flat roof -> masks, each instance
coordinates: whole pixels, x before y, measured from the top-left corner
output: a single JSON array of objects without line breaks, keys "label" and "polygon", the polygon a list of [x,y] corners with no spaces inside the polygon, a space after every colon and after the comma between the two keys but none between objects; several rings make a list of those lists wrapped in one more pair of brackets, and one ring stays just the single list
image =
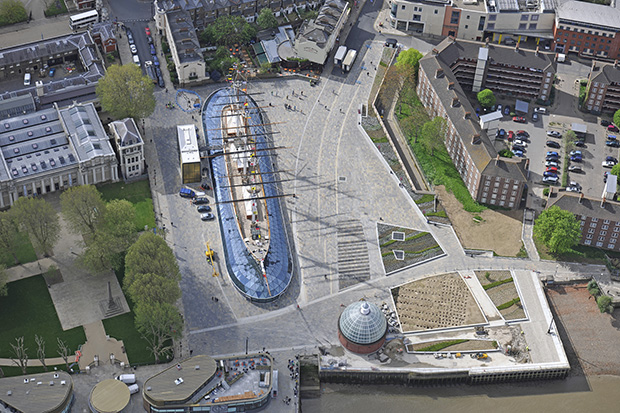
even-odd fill
[{"label": "flat roof", "polygon": [[177,129],[179,148],[181,155],[181,163],[184,164],[200,162],[200,156],[198,147],[195,127],[192,123],[188,125],[177,125]]},{"label": "flat roof", "polygon": [[[181,362],[168,368],[146,380],[144,384],[144,394],[150,399],[157,403],[172,404],[176,403],[181,404],[188,402],[198,390],[208,382],[215,374],[217,370],[216,360],[206,355],[198,355]],[[181,384],[176,384],[179,377],[183,380]]]},{"label": "flat roof", "polygon": [[60,411],[68,402],[71,397],[73,390],[73,384],[71,376],[67,373],[63,371],[56,371],[22,376],[9,377],[0,379],[0,401],[19,411],[28,412],[41,412]]},{"label": "flat roof", "polygon": [[571,128],[571,130],[575,132],[576,133],[583,133],[583,134],[587,133],[587,126],[586,124],[576,123],[572,123]]},{"label": "flat roof", "polygon": [[620,29],[620,9],[605,5],[579,1],[569,1],[559,5],[556,11],[556,18],[561,21],[569,21],[581,26],[589,24],[599,27],[605,27],[617,30]]},{"label": "flat roof", "polygon": [[95,408],[97,412],[104,413],[108,412],[113,413],[120,412],[126,407],[129,402],[130,396],[130,392],[127,385],[119,380],[111,379],[107,379],[94,386],[90,395],[90,404]]}]

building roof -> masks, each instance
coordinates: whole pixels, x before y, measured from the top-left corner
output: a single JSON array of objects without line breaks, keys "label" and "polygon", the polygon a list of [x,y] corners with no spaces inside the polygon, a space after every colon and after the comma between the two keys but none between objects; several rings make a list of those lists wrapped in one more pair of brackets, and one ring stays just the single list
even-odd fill
[{"label": "building roof", "polygon": [[166,18],[177,52],[180,63],[196,62],[197,61],[203,62],[204,60],[202,52],[190,14],[186,11],[182,9],[176,9],[166,12]]},{"label": "building roof", "polygon": [[121,412],[128,405],[130,398],[130,392],[127,385],[119,380],[112,379],[108,379],[102,381],[95,385],[91,391],[90,398],[90,403],[96,412],[104,413]]},{"label": "building roof", "polygon": [[592,82],[597,82],[605,84],[616,83],[620,83],[620,67],[613,63],[609,63],[597,61],[593,61],[593,65],[590,74],[590,78]]},{"label": "building roof", "polygon": [[73,392],[73,384],[71,376],[67,373],[63,371],[50,372],[20,376],[8,377],[0,379],[0,405],[5,404],[19,411],[26,412],[46,412],[61,411],[68,404]]},{"label": "building roof", "polygon": [[[216,360],[206,355],[198,355],[183,361],[164,370],[145,381],[144,386],[144,393],[152,400],[169,404],[178,404],[185,403],[210,380],[215,375],[217,368]],[[179,377],[183,380],[181,384],[176,384]]]},{"label": "building roof", "polygon": [[573,22],[578,25],[594,25],[598,27],[606,27],[618,30],[620,29],[620,9],[610,6],[581,1],[568,1],[559,5],[556,10],[556,19],[560,21],[565,21]]},{"label": "building roof", "polygon": [[88,103],[81,105],[76,105],[59,111],[61,117],[65,128],[70,137],[73,146],[80,161],[86,161],[98,156],[114,156],[114,152],[107,135],[99,118],[93,103]]},{"label": "building roof", "polygon": [[93,34],[100,34],[102,42],[104,42],[109,39],[113,39],[116,40],[116,36],[115,36],[112,23],[108,22],[99,22],[93,24],[90,29]]},{"label": "building roof", "polygon": [[0,119],[2,119],[21,114],[29,113],[34,112],[36,108],[34,100],[31,94],[27,93],[21,95],[9,96],[4,98],[0,96]]},{"label": "building roof", "polygon": [[327,0],[318,12],[317,18],[311,21],[304,22],[298,31],[297,37],[304,40],[316,43],[318,46],[323,47],[329,38],[342,14],[347,10],[347,3],[342,0]]},{"label": "building roof", "polygon": [[385,315],[382,312],[375,304],[364,301],[358,301],[347,306],[341,315],[339,321],[339,330],[346,339],[354,343],[362,345],[372,344],[377,342],[385,336],[387,329],[387,323]]},{"label": "building roof", "polygon": [[576,215],[613,221],[620,221],[620,203],[607,200],[603,203],[601,199],[586,197],[581,194],[566,192],[562,192],[557,194],[554,192],[550,197],[547,208],[555,205]]},{"label": "building roof", "polygon": [[586,134],[587,132],[587,126],[586,124],[578,123],[572,123],[571,126],[571,130],[576,133],[582,134]]},{"label": "building roof", "polygon": [[177,132],[182,164],[200,162],[200,155],[196,135],[195,126],[192,124],[188,125],[177,125]]},{"label": "building roof", "polygon": [[115,121],[110,123],[110,128],[115,132],[119,139],[119,146],[122,147],[131,146],[142,142],[141,136],[133,119],[131,118],[126,118],[120,121]]}]

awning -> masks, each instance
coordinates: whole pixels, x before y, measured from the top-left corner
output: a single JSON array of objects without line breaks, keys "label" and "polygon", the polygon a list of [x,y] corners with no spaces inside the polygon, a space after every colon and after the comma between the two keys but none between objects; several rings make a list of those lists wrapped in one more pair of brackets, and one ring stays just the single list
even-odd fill
[{"label": "awning", "polygon": [[529,113],[529,106],[528,102],[527,102],[520,100],[517,99],[515,105],[515,111],[518,112],[525,114]]}]

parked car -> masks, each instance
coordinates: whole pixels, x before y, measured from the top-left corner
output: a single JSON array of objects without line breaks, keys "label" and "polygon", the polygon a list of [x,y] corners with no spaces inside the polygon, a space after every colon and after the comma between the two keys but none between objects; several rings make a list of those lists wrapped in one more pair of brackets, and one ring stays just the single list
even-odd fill
[{"label": "parked car", "polygon": [[515,136],[513,131],[508,131],[508,136],[507,138],[510,142],[511,141],[514,139],[514,135]]},{"label": "parked car", "polygon": [[569,192],[581,192],[581,189],[579,187],[573,186],[568,186],[567,188],[566,186],[566,191]]},{"label": "parked car", "polygon": [[611,161],[612,162],[617,163],[618,161],[615,157],[611,156],[607,156],[605,160],[607,161]]},{"label": "parked car", "polygon": [[503,129],[499,129],[496,133],[496,138],[501,139],[505,138],[506,135],[506,131]]},{"label": "parked car", "polygon": [[543,171],[543,176],[546,177],[557,176],[557,172],[545,171],[544,173]]},{"label": "parked car", "polygon": [[198,205],[203,204],[207,204],[209,203],[209,199],[205,197],[198,197],[194,199],[194,204]]},{"label": "parked car", "polygon": [[502,113],[503,113],[502,110],[503,106],[501,104],[497,104],[496,112],[497,111],[498,111]]},{"label": "parked car", "polygon": [[480,117],[480,108],[478,107],[477,106],[475,110],[477,117]]},{"label": "parked car", "polygon": [[149,44],[153,44],[153,38],[149,35],[147,35],[147,41]]},{"label": "parked car", "polygon": [[153,63],[156,67],[159,67],[160,65],[160,63],[157,56],[156,55],[152,55],[152,59]]},{"label": "parked car", "polygon": [[130,45],[135,43],[134,40],[132,31],[128,28],[126,29],[126,33],[128,40],[128,42]]},{"label": "parked car", "polygon": [[207,212],[211,212],[211,207],[208,205],[201,205],[197,207],[197,211],[202,213]]},{"label": "parked car", "polygon": [[135,44],[130,44],[130,49],[131,53],[135,55],[138,54],[137,47],[136,48]]},{"label": "parked car", "polygon": [[201,189],[206,190],[211,190],[211,188],[209,184],[207,183],[209,182],[202,182],[200,186]]},{"label": "parked car", "polygon": [[611,122],[607,120],[601,120],[600,123],[601,126],[607,127],[612,124],[611,123]]},{"label": "parked car", "polygon": [[525,156],[523,151],[519,150],[513,150],[513,154],[518,157],[523,157]]},{"label": "parked car", "polygon": [[562,136],[560,132],[554,130],[550,130],[546,132],[547,136],[549,136],[555,138],[561,138],[561,136]]},{"label": "parked car", "polygon": [[560,144],[558,142],[554,141],[547,141],[546,144],[549,147],[556,148],[560,148]]},{"label": "parked car", "polygon": [[558,171],[557,167],[547,167],[545,171],[546,172],[552,172],[556,174],[558,173]]},{"label": "parked car", "polygon": [[551,184],[555,184],[558,183],[559,179],[557,176],[546,176],[548,177],[543,177],[542,182],[543,180],[543,183]]},{"label": "parked car", "polygon": [[610,172],[606,171],[603,176],[604,176],[604,183],[606,183],[608,175],[610,174],[608,173]]},{"label": "parked car", "polygon": [[620,147],[620,141],[616,140],[607,140],[605,144],[610,147],[616,147],[616,148]]},{"label": "parked car", "polygon": [[215,218],[213,214],[211,213],[205,213],[201,214],[201,220],[205,221],[212,220]]},{"label": "parked car", "polygon": [[573,150],[568,154],[571,156],[576,156],[574,155],[582,156],[582,152],[579,150]]},{"label": "parked car", "polygon": [[519,150],[520,151],[525,152],[525,147],[518,145],[513,145],[512,148],[513,153],[515,150]]},{"label": "parked car", "polygon": [[527,147],[527,142],[523,140],[519,139],[516,139],[514,142],[515,145],[519,145],[525,147]]},{"label": "parked car", "polygon": [[586,145],[585,146],[585,141],[581,140],[578,140],[573,142],[575,146],[580,147],[585,147]]},{"label": "parked car", "polygon": [[50,68],[49,71],[49,77],[54,77],[56,69],[57,68]]},{"label": "parked car", "polygon": [[511,109],[512,108],[508,105],[506,105],[503,110],[503,114],[507,116],[510,115]]},{"label": "parked car", "polygon": [[580,156],[575,155],[570,157],[570,161],[575,162],[582,162],[582,157]]},{"label": "parked car", "polygon": [[534,113],[542,114],[546,114],[547,112],[546,108],[538,107],[536,108],[534,108]]},{"label": "parked car", "polygon": [[572,165],[568,167],[569,172],[582,172],[582,167],[579,165]]},{"label": "parked car", "polygon": [[188,198],[194,198],[196,195],[194,191],[188,188],[181,188],[179,192],[179,194],[181,197]]},{"label": "parked car", "polygon": [[539,115],[537,113],[533,113],[532,116],[532,120],[533,122],[537,122],[539,119]]},{"label": "parked car", "polygon": [[151,55],[155,55],[157,54],[156,51],[155,46],[152,44],[148,45],[150,46],[150,51]]},{"label": "parked car", "polygon": [[513,121],[519,123],[526,123],[526,119],[524,117],[520,116],[516,116],[512,118]]},{"label": "parked car", "polygon": [[530,136],[528,132],[523,130],[517,130],[516,133],[517,136],[521,137],[521,136],[529,138]]},{"label": "parked car", "polygon": [[25,73],[24,78],[24,83],[23,81],[24,86],[29,86],[31,83],[31,74],[29,73]]},{"label": "parked car", "polygon": [[558,157],[559,156],[558,152],[552,151],[548,151],[546,154],[547,157],[552,156]]},{"label": "parked car", "polygon": [[546,167],[556,167],[556,169],[559,165],[559,163],[555,161],[546,161],[545,164]]},{"label": "parked car", "polygon": [[607,135],[607,138],[605,139],[610,140],[617,140],[617,136],[615,135]]},{"label": "parked car", "polygon": [[607,126],[608,131],[615,132],[615,133],[620,132],[620,128],[619,130],[618,127],[612,124],[610,124],[609,126],[608,124],[608,128]]},{"label": "parked car", "polygon": [[145,27],[145,34],[148,36],[152,35],[151,34],[150,29],[149,27]]}]

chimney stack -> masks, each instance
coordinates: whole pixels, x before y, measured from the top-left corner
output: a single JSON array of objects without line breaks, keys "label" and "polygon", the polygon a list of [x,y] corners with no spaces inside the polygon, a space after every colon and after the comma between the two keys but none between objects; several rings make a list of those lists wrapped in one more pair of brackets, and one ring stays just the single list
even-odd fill
[{"label": "chimney stack", "polygon": [[443,73],[443,69],[440,68],[436,70],[436,74],[435,76],[436,78],[440,78],[443,77],[444,71]]},{"label": "chimney stack", "polygon": [[459,106],[459,102],[458,97],[454,97],[452,98],[452,102],[451,106],[453,107],[457,107]]},{"label": "chimney stack", "polygon": [[584,197],[584,194],[582,193],[580,193],[579,199],[579,203],[581,204]]},{"label": "chimney stack", "polygon": [[539,46],[536,47],[535,55],[538,56],[539,54]]},{"label": "chimney stack", "polygon": [[521,42],[517,42],[515,46],[515,52],[518,52],[519,50],[519,43]]},{"label": "chimney stack", "polygon": [[498,153],[495,160],[495,165],[498,166],[499,166],[500,156]]},{"label": "chimney stack", "polygon": [[[464,119],[467,120],[471,119],[471,112],[467,111],[465,111],[464,115]],[[476,136],[475,134],[474,136]]]},{"label": "chimney stack", "polygon": [[480,134],[473,134],[472,137],[471,143],[473,144],[477,144],[480,140]]},{"label": "chimney stack", "polygon": [[435,55],[439,54],[439,51],[435,48],[432,49],[432,54]]},{"label": "chimney stack", "polygon": [[618,59],[615,59],[614,63],[614,67],[617,68],[618,66]]},{"label": "chimney stack", "polygon": [[487,37],[485,40],[485,47],[488,47],[490,42],[490,37]]},{"label": "chimney stack", "polygon": [[602,198],[600,207],[602,208],[606,207],[605,206],[606,197],[604,195]]},{"label": "chimney stack", "polygon": [[455,83],[453,82],[449,82],[448,85],[448,90],[453,90],[454,88]]}]

